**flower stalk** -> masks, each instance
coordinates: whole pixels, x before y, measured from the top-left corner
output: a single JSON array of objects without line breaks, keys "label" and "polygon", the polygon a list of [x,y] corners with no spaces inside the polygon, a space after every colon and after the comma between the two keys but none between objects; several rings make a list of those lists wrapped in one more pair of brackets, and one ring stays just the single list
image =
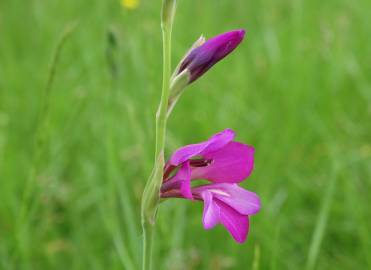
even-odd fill
[{"label": "flower stalk", "polygon": [[142,201],[141,213],[143,234],[143,253],[142,270],[151,270],[152,247],[157,208],[160,198],[160,191],[163,175],[163,170],[165,163],[164,154],[166,131],[168,106],[170,91],[171,67],[171,38],[172,28],[176,7],[176,0],[163,0],[161,19],[161,23],[163,43],[163,78],[161,98],[158,110],[156,116],[156,137],[155,162],[153,170],[144,190]]}]

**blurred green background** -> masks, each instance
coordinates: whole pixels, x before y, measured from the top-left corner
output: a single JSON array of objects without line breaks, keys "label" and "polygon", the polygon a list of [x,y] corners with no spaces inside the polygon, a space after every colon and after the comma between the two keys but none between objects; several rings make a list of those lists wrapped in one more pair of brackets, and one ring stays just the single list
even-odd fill
[{"label": "blurred green background", "polygon": [[[207,139],[210,135],[226,128],[232,128],[237,132],[239,140],[256,147],[256,163],[254,173],[243,185],[261,196],[263,205],[261,212],[252,218],[249,239],[244,245],[237,245],[222,226],[206,232],[202,226],[202,203],[174,200],[163,203],[160,209],[155,249],[156,270],[227,269],[371,269],[371,212],[370,208],[371,172],[371,48],[370,0],[332,0],[324,1],[280,0],[276,1],[214,0],[180,0],[173,35],[173,61],[174,67],[190,45],[202,34],[208,37],[236,28],[246,28],[248,32],[245,40],[236,51],[189,88],[176,107],[169,123],[167,155],[177,147]],[[0,269],[139,269],[141,238],[139,211],[141,192],[152,167],[154,147],[154,115],[159,99],[161,84],[161,36],[159,24],[160,1],[142,1],[137,8],[130,10],[122,6],[119,1],[0,0]],[[46,85],[51,76],[52,84]]]}]

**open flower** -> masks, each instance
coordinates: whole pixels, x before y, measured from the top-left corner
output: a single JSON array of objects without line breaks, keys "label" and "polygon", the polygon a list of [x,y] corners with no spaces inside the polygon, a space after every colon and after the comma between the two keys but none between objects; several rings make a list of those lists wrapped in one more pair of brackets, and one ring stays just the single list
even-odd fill
[{"label": "open flower", "polygon": [[[235,134],[232,130],[228,129],[214,135],[208,140],[202,143],[185,146],[175,151],[165,166],[163,183],[161,189],[161,198],[182,198],[204,202],[203,224],[205,229],[210,229],[219,223],[225,226],[237,242],[242,243],[246,240],[249,228],[249,216],[257,213],[260,208],[260,200],[256,194],[246,190],[236,184],[242,181],[251,174],[253,167],[253,159],[254,149],[250,146],[237,142],[233,141]],[[191,187],[191,180],[202,179],[210,181],[214,183],[195,187]]]},{"label": "open flower", "polygon": [[176,73],[179,74],[186,69],[188,69],[190,73],[190,79],[189,83],[191,83],[197,79],[201,76],[212,67],[212,66],[232,52],[240,43],[243,39],[245,34],[245,30],[241,29],[224,33],[214,37],[194,47],[185,57],[182,61]]},{"label": "open flower", "polygon": [[237,183],[241,182],[249,176],[253,170],[254,160],[254,147],[242,143],[233,141],[235,134],[232,129],[227,129],[214,135],[205,142],[185,146],[175,151],[165,166],[164,179],[162,190],[166,190],[177,186],[181,190],[183,197],[192,199],[191,187],[190,180],[203,179],[216,183]]}]

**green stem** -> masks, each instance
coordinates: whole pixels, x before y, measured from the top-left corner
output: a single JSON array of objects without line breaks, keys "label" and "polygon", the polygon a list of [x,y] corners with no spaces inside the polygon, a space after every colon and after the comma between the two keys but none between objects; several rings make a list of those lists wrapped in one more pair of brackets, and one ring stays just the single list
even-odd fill
[{"label": "green stem", "polygon": [[167,119],[167,112],[168,104],[170,89],[171,65],[171,26],[167,27],[166,25],[162,25],[163,47],[163,80],[161,100],[156,117],[156,149],[155,153],[156,159],[162,154],[165,146],[165,142]]},{"label": "green stem", "polygon": [[152,248],[155,226],[157,207],[160,200],[160,190],[163,176],[165,140],[166,136],[167,117],[167,113],[170,90],[171,68],[171,36],[172,28],[176,5],[176,0],[163,0],[162,13],[162,20],[161,24],[162,28],[163,46],[163,80],[161,98],[158,110],[156,116],[156,139],[155,162],[153,170],[144,190],[142,201],[141,215],[142,219],[143,239],[143,253],[142,270],[150,270],[151,268]]},{"label": "green stem", "polygon": [[143,270],[147,270],[151,269],[152,249],[152,245],[154,234],[154,226],[153,226],[150,224],[143,224],[143,263],[142,268]]}]

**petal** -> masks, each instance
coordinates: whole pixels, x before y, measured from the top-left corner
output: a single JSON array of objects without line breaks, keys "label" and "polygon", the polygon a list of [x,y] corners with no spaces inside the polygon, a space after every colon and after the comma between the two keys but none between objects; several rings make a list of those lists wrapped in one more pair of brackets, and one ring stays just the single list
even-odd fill
[{"label": "petal", "polygon": [[213,197],[218,200],[226,204],[242,215],[251,215],[255,214],[260,211],[261,205],[260,199],[258,195],[243,188],[236,184],[222,183],[220,184],[210,184],[197,187],[193,188],[192,191],[195,194],[201,194],[207,192],[212,193]]},{"label": "petal", "polygon": [[189,161],[185,161],[180,167],[176,174],[169,180],[163,183],[161,187],[161,192],[164,193],[174,190],[179,189],[181,194],[184,198],[190,199],[194,199],[193,198],[191,190],[191,182],[190,178],[191,174],[191,169],[189,163]]},{"label": "petal", "polygon": [[189,159],[196,156],[206,154],[210,152],[214,152],[222,148],[227,144],[233,140],[235,135],[234,131],[230,129],[227,129],[214,135],[208,140],[204,142],[196,144],[188,145],[181,148],[174,152],[170,159],[169,163],[175,166],[177,166]]},{"label": "petal", "polygon": [[237,142],[231,142],[216,151],[203,154],[203,158],[214,160],[211,164],[205,167],[192,168],[192,179],[206,179],[218,183],[237,183],[242,181],[250,175],[254,166],[254,148],[250,146]]},{"label": "petal", "polygon": [[212,67],[214,65],[225,57],[229,54],[240,44],[243,39],[245,35],[245,30],[241,29],[224,33],[210,39],[205,42],[200,46],[197,47],[190,51],[181,63],[178,72],[179,75],[183,70],[188,69],[191,74],[190,83],[196,80]]},{"label": "petal", "polygon": [[[243,215],[252,215],[258,213],[261,207],[260,199],[257,194],[247,190],[241,187],[236,184],[215,184],[210,186],[209,191],[213,193],[216,198],[221,201],[228,205],[238,212]],[[215,194],[214,191],[218,191]]]},{"label": "petal", "polygon": [[203,224],[205,229],[209,229],[220,223],[229,231],[232,236],[238,243],[242,243],[246,240],[249,229],[249,220],[248,215],[244,215],[240,213],[225,203],[221,201],[215,197],[215,193],[208,190],[204,187],[197,188],[193,190],[194,194],[199,194],[204,201]]},{"label": "petal", "polygon": [[213,202],[213,198],[211,193],[207,191],[206,191],[201,194],[201,195],[204,201],[203,220],[203,224],[205,229],[210,229],[212,228],[219,223],[220,217],[220,209],[218,205]]},{"label": "petal", "polygon": [[189,163],[190,162],[185,162],[177,173],[178,179],[181,179],[180,191],[183,196],[188,199],[193,199],[193,196],[191,190],[191,178],[190,180],[191,173],[191,169]]},{"label": "petal", "polygon": [[242,215],[229,206],[222,202],[218,200],[215,200],[217,205],[220,207],[220,221],[230,233],[235,240],[239,243],[244,243],[246,240],[249,229],[249,220],[248,216],[244,215]]}]

